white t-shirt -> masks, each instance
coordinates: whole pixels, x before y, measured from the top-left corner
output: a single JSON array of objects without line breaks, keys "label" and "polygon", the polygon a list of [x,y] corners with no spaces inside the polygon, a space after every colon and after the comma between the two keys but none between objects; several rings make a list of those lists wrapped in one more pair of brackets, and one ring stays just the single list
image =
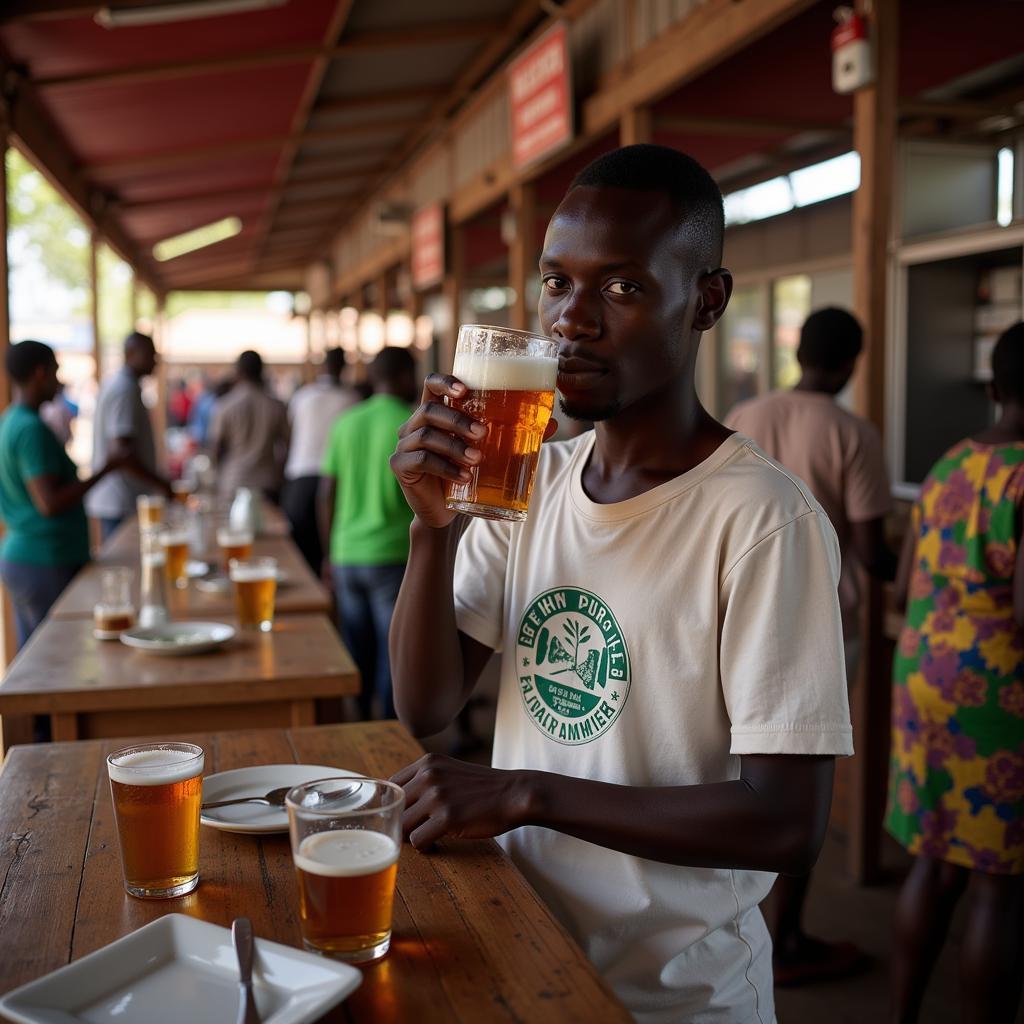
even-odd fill
[{"label": "white t-shirt", "polygon": [[337,417],[358,403],[360,396],[351,388],[337,384],[329,377],[321,376],[311,384],[305,385],[294,394],[288,406],[288,415],[291,428],[291,441],[284,475],[288,480],[310,476],[319,476],[331,427]]},{"label": "white t-shirt", "polygon": [[[629,786],[685,786],[739,778],[739,754],[852,754],[838,599],[839,553],[834,529],[806,488],[747,439],[735,434],[698,467],[633,499],[609,505],[594,504],[584,492],[580,476],[595,443],[593,434],[544,446],[528,521],[515,525],[474,519],[460,543],[454,589],[459,629],[503,654],[493,761],[494,767],[534,769]],[[768,872],[680,867],[636,858],[541,827],[523,827],[500,839],[507,851],[637,1019],[645,1024],[771,1024],[774,1017],[769,936],[758,907],[776,877]]]}]

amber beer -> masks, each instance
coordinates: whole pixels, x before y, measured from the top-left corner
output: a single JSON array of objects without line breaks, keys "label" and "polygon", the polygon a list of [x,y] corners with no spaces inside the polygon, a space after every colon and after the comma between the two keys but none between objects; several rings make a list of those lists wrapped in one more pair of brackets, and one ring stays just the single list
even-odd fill
[{"label": "amber beer", "polygon": [[190,892],[198,885],[199,826],[204,758],[203,748],[185,743],[152,743],[123,749],[107,756],[108,772],[121,852],[126,891],[133,896],[148,898],[170,898]]},{"label": "amber beer", "polygon": [[364,777],[336,777],[316,780],[291,789],[286,797],[291,844],[299,892],[300,922],[305,946],[310,950],[353,963],[367,962],[383,956],[390,946],[393,903],[402,833],[401,820],[405,802],[404,791],[392,782]]},{"label": "amber beer", "polygon": [[348,959],[388,942],[391,930],[392,910],[399,848],[387,834],[354,828],[316,833],[306,836],[294,858],[299,889],[301,927],[306,946],[326,954]]},{"label": "amber beer", "polygon": [[500,328],[462,327],[452,373],[468,387],[466,395],[450,404],[487,425],[487,434],[477,445],[483,454],[480,463],[471,470],[472,478],[466,482],[449,482],[446,502],[449,508],[485,518],[517,521],[525,519],[544,433],[552,412],[557,371],[557,344],[548,339]]},{"label": "amber beer", "polygon": [[182,505],[187,505],[190,498],[194,492],[194,486],[191,480],[179,479],[171,482],[171,487],[175,501]]},{"label": "amber beer", "polygon": [[136,500],[139,525],[141,530],[152,528],[160,525],[162,521],[166,502],[164,497],[159,495],[139,495]]},{"label": "amber beer", "polygon": [[256,628],[264,632],[269,632],[273,624],[277,572],[276,561],[270,557],[245,560],[232,560],[229,567],[230,578],[234,585],[237,617],[242,628]]},{"label": "amber beer", "polygon": [[114,607],[103,605],[97,605],[94,609],[94,636],[98,639],[118,639],[123,631],[131,629],[134,624],[135,618],[134,606],[129,605]]},{"label": "amber beer", "polygon": [[228,528],[219,528],[217,532],[217,541],[222,553],[225,572],[230,572],[230,560],[247,560],[251,558],[253,549],[254,538],[252,532],[235,530]]},{"label": "amber beer", "polygon": [[189,534],[183,530],[167,530],[160,535],[160,541],[165,557],[164,567],[167,580],[176,588],[183,589],[188,585],[187,565],[189,552]]}]

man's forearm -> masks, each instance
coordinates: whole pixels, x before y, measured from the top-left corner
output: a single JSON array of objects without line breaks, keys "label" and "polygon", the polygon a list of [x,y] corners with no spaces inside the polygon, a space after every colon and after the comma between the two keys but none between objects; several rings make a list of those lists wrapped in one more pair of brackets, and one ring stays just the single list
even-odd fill
[{"label": "man's forearm", "polygon": [[823,839],[831,797],[833,758],[794,758],[813,774],[812,785],[769,785],[749,776],[732,781],[683,787],[629,787],[539,772],[520,772],[521,823],[543,826],[620,852],[650,860],[695,867],[747,869],[799,874],[813,866]]},{"label": "man's forearm", "polygon": [[455,614],[453,588],[455,558],[459,541],[467,521],[461,515],[446,528],[434,529],[414,521],[410,531],[410,554],[401,589],[394,611],[390,635],[390,652],[395,704],[400,719],[417,735],[428,735],[441,731],[452,721],[464,704],[474,680],[467,680]]}]

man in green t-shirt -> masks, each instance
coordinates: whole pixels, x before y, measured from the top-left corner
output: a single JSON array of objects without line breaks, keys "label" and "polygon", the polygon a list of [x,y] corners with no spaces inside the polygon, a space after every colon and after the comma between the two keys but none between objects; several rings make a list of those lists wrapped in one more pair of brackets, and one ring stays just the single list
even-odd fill
[{"label": "man in green t-shirt", "polygon": [[408,419],[417,393],[415,363],[407,349],[384,348],[369,366],[369,378],[374,390],[373,396],[337,418],[331,429],[322,466],[319,493],[321,538],[329,555],[324,575],[329,575],[335,590],[341,630],[363,679],[360,707],[364,717],[394,717],[387,635],[409,552],[409,528],[413,515],[388,464],[396,446],[399,427]]},{"label": "man in green t-shirt", "polygon": [[90,479],[79,481],[76,467],[39,415],[40,406],[58,394],[57,361],[51,347],[28,339],[9,348],[5,366],[13,385],[13,403],[0,419],[0,516],[6,529],[0,549],[0,576],[12,599],[19,649],[27,640],[69,582],[90,557],[87,522],[82,498],[101,478],[124,462],[124,458],[112,458]]}]

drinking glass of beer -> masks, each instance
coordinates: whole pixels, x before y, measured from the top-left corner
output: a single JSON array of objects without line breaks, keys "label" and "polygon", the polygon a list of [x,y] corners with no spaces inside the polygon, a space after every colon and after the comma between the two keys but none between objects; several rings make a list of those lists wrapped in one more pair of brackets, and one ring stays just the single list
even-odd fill
[{"label": "drinking glass of beer", "polygon": [[217,543],[221,550],[225,572],[230,572],[230,561],[235,560],[245,561],[251,558],[253,549],[254,537],[252,531],[234,529],[229,526],[217,528]]},{"label": "drinking glass of beer", "polygon": [[183,478],[171,481],[171,488],[175,501],[182,505],[186,505],[189,499],[195,490],[195,485],[192,480]]},{"label": "drinking glass of beer", "polygon": [[552,339],[510,329],[477,325],[461,326],[452,373],[466,385],[467,392],[462,398],[449,400],[451,405],[485,424],[488,434],[476,444],[483,454],[479,463],[470,469],[470,481],[452,481],[447,484],[447,507],[475,516],[512,521],[525,520],[544,433],[553,408],[557,371],[558,344]]},{"label": "drinking glass of beer", "polygon": [[133,569],[125,567],[110,567],[102,570],[100,576],[100,599],[94,607],[94,635],[98,640],[118,639],[121,633],[134,625],[135,611],[131,588],[134,577]]},{"label": "drinking glass of beer", "polygon": [[166,502],[162,495],[138,495],[136,502],[140,529],[151,528],[160,525],[162,521]]},{"label": "drinking glass of beer", "polygon": [[229,574],[235,590],[237,616],[241,627],[268,632],[272,630],[277,577],[277,559],[266,557],[245,559],[232,559],[229,564]]},{"label": "drinking glass of beer", "polygon": [[352,963],[368,962],[386,955],[390,944],[394,893],[401,840],[401,819],[405,801],[403,789],[390,782],[367,778],[326,778],[292,788],[286,797],[292,850],[299,890],[301,931],[306,949]]},{"label": "drinking glass of beer", "polygon": [[175,523],[160,531],[159,540],[164,556],[165,575],[169,583],[177,589],[185,589],[188,585],[187,565],[190,547],[190,535],[184,524]]},{"label": "drinking glass of beer", "polygon": [[186,743],[170,742],[152,742],[121,749],[106,757],[116,824],[118,831],[126,891],[133,896],[148,898],[166,898],[180,896],[192,891],[198,884],[198,852],[204,752],[201,747]]}]

